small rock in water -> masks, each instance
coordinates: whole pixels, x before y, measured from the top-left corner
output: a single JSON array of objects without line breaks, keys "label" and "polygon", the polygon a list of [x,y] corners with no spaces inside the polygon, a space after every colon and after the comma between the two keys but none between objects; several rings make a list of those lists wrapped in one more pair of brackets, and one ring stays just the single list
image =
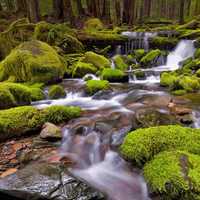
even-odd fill
[{"label": "small rock in water", "polygon": [[40,137],[43,139],[52,140],[53,138],[53,140],[57,139],[58,140],[62,138],[62,133],[61,128],[60,128],[55,125],[51,123],[45,123],[42,130],[40,134]]}]

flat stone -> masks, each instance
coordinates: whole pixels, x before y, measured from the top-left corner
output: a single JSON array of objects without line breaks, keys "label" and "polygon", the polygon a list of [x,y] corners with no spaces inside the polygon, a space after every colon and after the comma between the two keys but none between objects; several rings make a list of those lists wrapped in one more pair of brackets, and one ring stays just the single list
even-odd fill
[{"label": "flat stone", "polygon": [[35,199],[33,200],[46,199],[63,200],[70,199],[77,200],[104,199],[101,193],[91,188],[84,183],[79,181],[68,175],[67,171],[62,169],[59,165],[54,165],[47,163],[39,163],[35,164],[29,165],[25,168],[16,172],[16,173],[1,179],[0,180],[0,197],[4,197],[3,199],[8,196],[13,197],[13,199],[19,198],[20,200]]}]

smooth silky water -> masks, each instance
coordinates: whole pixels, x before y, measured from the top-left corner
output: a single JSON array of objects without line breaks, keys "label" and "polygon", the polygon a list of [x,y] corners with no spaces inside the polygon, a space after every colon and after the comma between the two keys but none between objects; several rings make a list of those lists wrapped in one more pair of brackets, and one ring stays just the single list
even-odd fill
[{"label": "smooth silky water", "polygon": [[[144,69],[145,73],[149,74],[146,79],[144,80],[138,80],[131,76],[128,84],[118,84],[122,88],[117,91],[115,85],[114,90],[110,92],[109,98],[104,98],[100,93],[100,97],[86,95],[81,91],[74,91],[74,88],[67,88],[67,95],[64,99],[40,101],[33,104],[40,109],[53,105],[63,105],[80,106],[84,111],[84,115],[78,119],[70,121],[63,129],[64,136],[60,150],[60,155],[71,160],[73,164],[69,170],[73,176],[84,181],[90,185],[103,193],[111,200],[149,200],[147,186],[142,176],[141,171],[130,166],[125,160],[121,158],[117,150],[127,132],[131,131],[131,124],[136,108],[144,106],[142,99],[154,96],[159,97],[165,95],[170,96],[156,85],[153,87],[148,86],[160,82],[160,74],[164,71],[170,71],[178,69],[181,61],[193,56],[195,49],[192,41],[188,40],[181,40],[175,49],[168,55],[166,64],[162,66],[154,67],[150,69]],[[74,87],[84,86],[84,80],[65,80],[70,86],[73,82]],[[142,42],[141,47],[148,49],[147,38],[155,36],[151,34],[144,34],[145,38]],[[199,112],[193,112],[194,117],[198,118]],[[194,126],[198,127],[200,123],[197,119]],[[135,34],[125,33],[123,34],[132,37]],[[99,128],[96,124],[104,124]],[[134,88],[139,83],[141,87]],[[114,126],[111,126],[112,120],[114,121]],[[164,109],[160,109],[164,112],[168,112]],[[95,80],[99,77],[93,77]],[[114,68],[114,63],[111,67]],[[133,71],[130,68],[130,73]],[[152,72],[154,73],[149,73],[148,70]]]}]

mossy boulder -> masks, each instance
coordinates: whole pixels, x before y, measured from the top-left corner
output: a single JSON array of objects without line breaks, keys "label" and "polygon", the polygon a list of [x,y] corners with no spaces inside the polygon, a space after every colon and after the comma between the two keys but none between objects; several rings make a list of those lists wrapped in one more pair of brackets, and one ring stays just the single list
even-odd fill
[{"label": "mossy boulder", "polygon": [[44,118],[46,122],[50,122],[56,124],[63,123],[61,122],[66,122],[74,118],[80,117],[81,113],[81,109],[79,107],[69,106],[60,106],[54,105],[56,106],[51,106],[41,111],[44,116]]},{"label": "mossy boulder", "polygon": [[78,61],[75,65],[74,63],[74,67],[72,73],[72,77],[77,78],[81,78],[85,76],[87,74],[95,74],[98,70],[93,64],[89,63],[82,62]]},{"label": "mossy boulder", "polygon": [[109,82],[104,80],[90,80],[88,81],[87,81],[86,85],[86,89],[87,93],[90,93],[88,94],[92,95],[101,90],[108,90],[110,87]]},{"label": "mossy boulder", "polygon": [[84,56],[81,61],[86,63],[90,63],[92,64],[98,69],[108,68],[111,67],[111,62],[105,57],[101,55],[95,53],[91,51],[90,52],[86,52]]},{"label": "mossy boulder", "polygon": [[102,71],[101,75],[101,79],[106,80],[110,82],[128,82],[128,78],[127,74],[126,76],[124,72],[118,69],[114,69],[106,68]]},{"label": "mossy boulder", "polygon": [[145,56],[146,53],[144,49],[138,49],[134,51],[134,56],[138,62],[139,62],[141,58]]},{"label": "mossy boulder", "polygon": [[152,50],[149,52],[143,57],[142,58],[140,61],[141,65],[146,66],[154,65],[155,64],[156,66],[156,63],[160,55],[161,57],[162,53],[159,49],[155,49],[157,50]]},{"label": "mossy boulder", "polygon": [[55,50],[47,44],[43,42],[37,41],[27,42],[23,43],[14,49],[0,64],[1,78],[3,80],[12,78],[13,81],[18,82],[41,82],[48,83],[55,82],[59,80],[63,77],[65,71],[64,66]]},{"label": "mossy boulder", "polygon": [[117,55],[113,57],[113,59],[115,66],[116,69],[119,69],[123,71],[127,69],[128,68],[128,64],[125,62],[125,58],[124,57],[120,55]]},{"label": "mossy boulder", "polygon": [[126,136],[124,141],[121,147],[121,153],[126,159],[131,160],[136,163],[140,166],[146,162],[150,160],[157,154],[163,151],[180,150],[184,150],[196,154],[200,154],[200,130],[198,129],[187,128],[176,125],[171,125],[167,126],[161,126],[142,129],[138,129],[135,131],[131,132]]},{"label": "mossy boulder", "polygon": [[43,91],[39,88],[35,86],[27,86],[22,84],[14,83],[0,83],[0,109],[6,109],[12,107],[26,105],[28,105],[33,101],[41,100],[45,98],[44,95]]},{"label": "mossy boulder", "polygon": [[178,43],[178,39],[177,38],[163,37],[158,36],[158,37],[151,38],[149,42],[150,47],[155,49],[170,50],[174,48]]},{"label": "mossy boulder", "polygon": [[164,199],[168,199],[199,200],[200,196],[199,194],[200,192],[200,155],[191,154],[186,151],[170,151],[168,152],[163,152],[155,156],[153,160],[147,163],[144,168],[144,176],[150,188],[150,191],[154,193],[161,194]]},{"label": "mossy boulder", "polygon": [[81,112],[81,109],[77,107],[56,106],[52,106],[42,110],[38,110],[37,108],[30,106],[23,106],[21,107],[13,108],[5,110],[0,111],[0,141],[10,138],[18,136],[20,136],[23,134],[27,134],[32,133],[41,129],[42,125],[46,122],[50,122],[56,124],[61,123],[80,116]]},{"label": "mossy boulder", "polygon": [[36,24],[36,26],[34,32],[34,38],[41,41],[45,42],[51,45],[58,46],[66,53],[75,53],[82,52],[83,50],[83,44],[77,39],[75,31],[74,31],[65,24],[51,24],[43,21]]},{"label": "mossy boulder", "polygon": [[100,19],[96,18],[91,18],[87,20],[86,20],[84,24],[84,29],[87,30],[91,30],[89,31],[95,30],[93,31],[97,30],[101,30],[105,27],[104,26]]},{"label": "mossy boulder", "polygon": [[180,77],[179,83],[180,87],[186,91],[189,92],[194,92],[199,90],[200,88],[199,78],[198,78],[195,76],[185,76],[181,78]]},{"label": "mossy boulder", "polygon": [[55,99],[64,98],[66,95],[66,93],[64,89],[61,85],[54,85],[50,87],[49,90],[48,94],[50,99]]}]

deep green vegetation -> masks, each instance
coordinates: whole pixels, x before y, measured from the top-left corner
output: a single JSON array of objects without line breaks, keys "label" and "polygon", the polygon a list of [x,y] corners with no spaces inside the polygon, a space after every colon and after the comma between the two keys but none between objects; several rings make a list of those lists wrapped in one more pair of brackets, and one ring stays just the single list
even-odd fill
[{"label": "deep green vegetation", "polygon": [[91,95],[92,95],[101,90],[108,90],[110,87],[109,82],[104,80],[89,80],[88,82],[87,80],[86,87],[86,91]]},{"label": "deep green vegetation", "polygon": [[199,129],[185,128],[186,127],[172,126],[160,126],[143,129],[139,129],[130,133],[126,136],[121,148],[121,152],[124,157],[129,160],[144,168],[143,169],[144,176],[150,187],[151,192],[160,193],[164,199],[198,199],[199,195],[200,179],[199,175],[200,151],[200,145],[199,141],[200,133]]},{"label": "deep green vegetation", "polygon": [[66,93],[63,87],[59,85],[54,85],[49,88],[49,93],[48,94],[50,98],[51,99],[55,99],[64,98],[66,95]]},{"label": "deep green vegetation", "polygon": [[20,136],[24,134],[27,134],[32,133],[41,129],[42,125],[46,122],[51,122],[56,124],[60,123],[65,122],[73,118],[79,117],[81,112],[81,109],[77,107],[54,106],[41,110],[39,110],[31,106],[20,106],[22,107],[13,108],[6,110],[4,110],[0,111],[0,139],[1,141],[12,137]]}]

